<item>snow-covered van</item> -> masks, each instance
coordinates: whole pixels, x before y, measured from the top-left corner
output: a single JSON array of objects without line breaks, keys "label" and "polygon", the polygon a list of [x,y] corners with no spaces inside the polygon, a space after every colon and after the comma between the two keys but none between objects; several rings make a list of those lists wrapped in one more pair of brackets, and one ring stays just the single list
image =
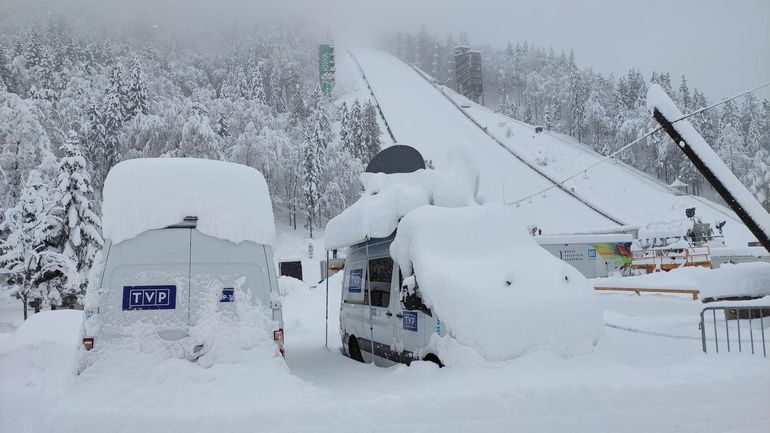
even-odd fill
[{"label": "snow-covered van", "polygon": [[341,290],[340,333],[345,354],[354,359],[383,366],[420,360],[432,361],[440,365],[457,365],[480,360],[495,361],[513,358],[535,348],[547,348],[565,356],[592,347],[603,333],[603,319],[590,283],[575,268],[553,256],[535,243],[517,217],[515,208],[494,204],[478,205],[475,200],[475,179],[471,171],[454,169],[444,171],[419,169],[406,173],[363,173],[364,194],[360,199],[327,224],[324,242],[327,249],[348,248]]},{"label": "snow-covered van", "polygon": [[[217,161],[164,158],[160,159],[138,159],[121,162],[111,169],[104,184],[103,227],[106,240],[98,268],[88,292],[84,344],[88,350],[104,341],[114,341],[149,331],[163,341],[180,342],[189,337],[191,328],[205,326],[215,315],[224,313],[237,316],[245,311],[260,310],[267,317],[265,329],[253,329],[275,340],[278,350],[283,354],[283,320],[271,245],[275,231],[272,207],[265,180],[257,170],[245,166]],[[211,342],[204,339],[190,344],[189,358],[197,358],[206,351]]]}]

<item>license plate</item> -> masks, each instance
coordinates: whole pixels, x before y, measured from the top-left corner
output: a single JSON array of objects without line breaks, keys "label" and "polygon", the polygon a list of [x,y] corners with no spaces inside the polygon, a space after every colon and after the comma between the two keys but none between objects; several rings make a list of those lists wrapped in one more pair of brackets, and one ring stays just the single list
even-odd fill
[{"label": "license plate", "polygon": [[176,299],[176,286],[172,285],[156,285],[152,286],[123,286],[123,297],[122,310],[152,310],[175,309]]}]

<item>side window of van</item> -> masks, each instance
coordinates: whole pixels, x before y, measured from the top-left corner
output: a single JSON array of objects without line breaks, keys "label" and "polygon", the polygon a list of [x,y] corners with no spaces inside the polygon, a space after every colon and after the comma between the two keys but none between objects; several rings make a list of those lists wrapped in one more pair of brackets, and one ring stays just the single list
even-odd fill
[{"label": "side window of van", "polygon": [[393,269],[393,262],[391,258],[387,257],[385,258],[373,259],[369,261],[369,269],[367,283],[368,283],[367,292],[370,293],[372,306],[383,307],[388,307],[390,299],[391,280]]},{"label": "side window of van", "polygon": [[399,269],[399,282],[401,297],[401,301],[402,305],[405,310],[419,310],[432,317],[432,312],[423,302],[420,296],[418,295],[416,281],[414,284],[414,290],[408,290],[404,283],[404,277]]}]

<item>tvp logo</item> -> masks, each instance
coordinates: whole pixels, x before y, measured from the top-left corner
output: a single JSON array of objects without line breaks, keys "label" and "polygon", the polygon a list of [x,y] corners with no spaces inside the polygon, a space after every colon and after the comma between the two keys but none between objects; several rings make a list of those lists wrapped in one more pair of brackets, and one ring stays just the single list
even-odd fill
[{"label": "tvp logo", "polygon": [[157,286],[123,286],[123,295],[122,310],[146,310],[169,309],[175,309],[176,299],[176,286],[172,285],[161,285]]}]

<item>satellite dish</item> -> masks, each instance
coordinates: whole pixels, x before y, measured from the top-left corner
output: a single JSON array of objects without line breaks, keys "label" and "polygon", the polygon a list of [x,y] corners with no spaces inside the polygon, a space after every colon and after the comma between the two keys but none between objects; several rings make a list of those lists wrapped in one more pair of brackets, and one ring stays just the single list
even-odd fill
[{"label": "satellite dish", "polygon": [[388,174],[399,173],[409,173],[426,168],[424,159],[420,152],[412,147],[405,145],[393,145],[381,151],[374,156],[367,166],[365,171],[371,173],[384,173]]}]

